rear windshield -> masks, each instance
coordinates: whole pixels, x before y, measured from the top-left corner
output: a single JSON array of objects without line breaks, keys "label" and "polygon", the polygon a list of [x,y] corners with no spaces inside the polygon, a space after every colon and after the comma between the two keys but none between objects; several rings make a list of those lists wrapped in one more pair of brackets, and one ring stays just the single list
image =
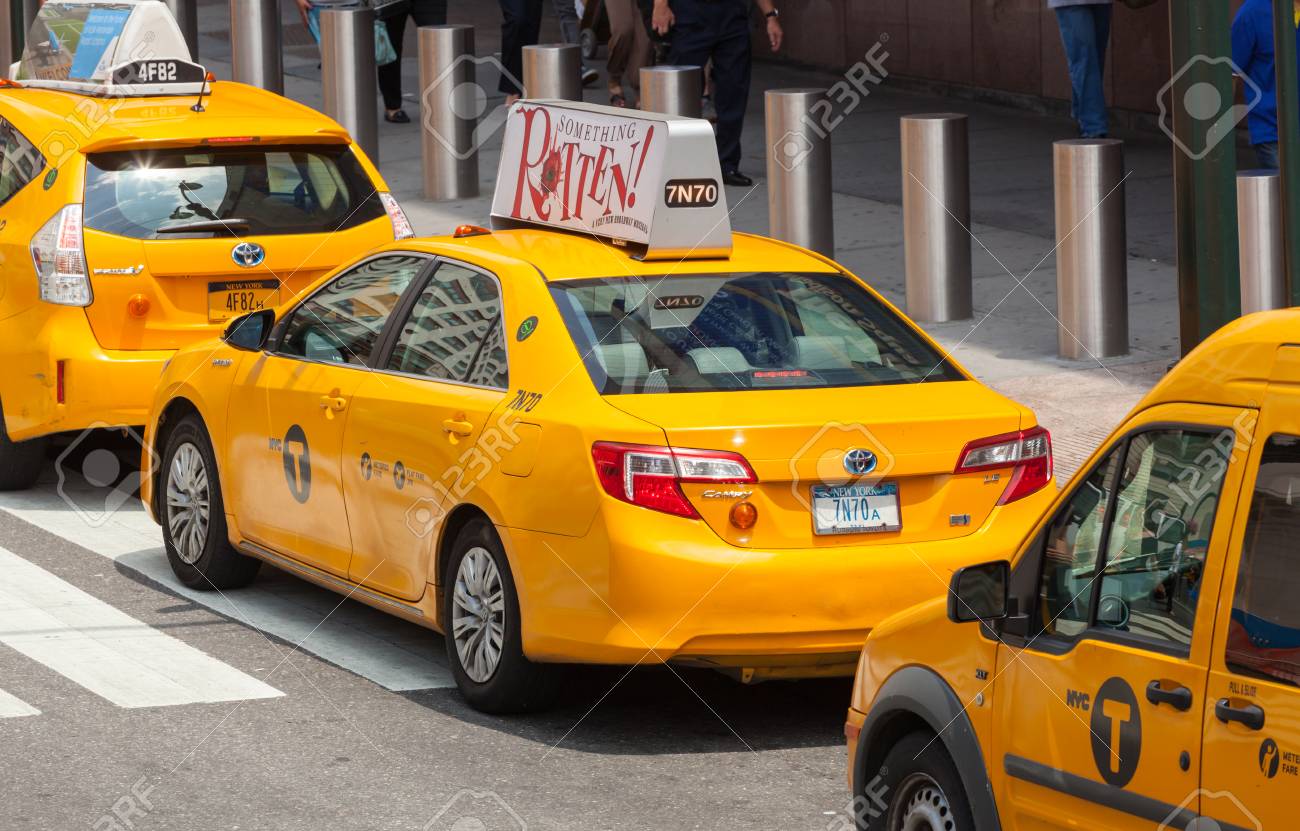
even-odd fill
[{"label": "rear windshield", "polygon": [[861,386],[963,380],[964,376],[902,319],[847,276],[837,274],[748,273],[736,274],[603,279],[557,282],[550,288],[594,383],[603,394],[683,392],[719,390]]},{"label": "rear windshield", "polygon": [[348,146],[276,147],[264,148],[240,147],[134,151],[93,154],[88,158],[85,200],[85,227],[139,239],[319,233],[349,228],[386,215],[376,190]]}]

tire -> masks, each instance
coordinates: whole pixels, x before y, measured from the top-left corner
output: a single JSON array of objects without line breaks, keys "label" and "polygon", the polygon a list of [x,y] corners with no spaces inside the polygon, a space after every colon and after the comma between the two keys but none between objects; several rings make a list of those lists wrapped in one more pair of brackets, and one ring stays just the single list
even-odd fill
[{"label": "tire", "polygon": [[449,662],[458,688],[469,705],[480,712],[498,714],[542,711],[553,705],[559,693],[564,669],[558,665],[534,663],[523,655],[518,597],[506,555],[491,523],[477,518],[466,525],[457,536],[444,577],[444,629]]},{"label": "tire", "polygon": [[[859,826],[870,831],[902,831],[907,828],[931,828],[937,831],[975,831],[972,811],[956,767],[939,738],[928,732],[915,732],[906,735],[888,751],[878,769],[867,771],[863,790],[855,804],[865,816],[859,818]],[[886,804],[882,811],[881,800]]]},{"label": "tire", "polygon": [[45,437],[19,442],[12,442],[8,437],[2,411],[0,411],[0,491],[17,491],[29,489],[35,484],[43,468],[48,441]]},{"label": "tire", "polygon": [[[195,590],[224,590],[245,587],[256,577],[262,561],[241,554],[230,545],[217,467],[210,440],[200,418],[190,414],[178,422],[167,437],[159,483],[159,511],[168,561],[173,571],[184,585]],[[186,505],[199,505],[197,510],[189,510]]]}]

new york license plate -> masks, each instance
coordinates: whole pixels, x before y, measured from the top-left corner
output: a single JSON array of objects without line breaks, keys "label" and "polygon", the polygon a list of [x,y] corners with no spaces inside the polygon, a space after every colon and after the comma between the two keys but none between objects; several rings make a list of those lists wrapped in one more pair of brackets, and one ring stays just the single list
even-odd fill
[{"label": "new york license plate", "polygon": [[208,320],[213,323],[224,322],[241,315],[277,305],[279,298],[279,281],[275,279],[217,282],[208,284]]},{"label": "new york license plate", "polygon": [[812,486],[814,531],[818,534],[869,533],[896,531],[902,528],[897,482],[885,482],[872,485]]}]

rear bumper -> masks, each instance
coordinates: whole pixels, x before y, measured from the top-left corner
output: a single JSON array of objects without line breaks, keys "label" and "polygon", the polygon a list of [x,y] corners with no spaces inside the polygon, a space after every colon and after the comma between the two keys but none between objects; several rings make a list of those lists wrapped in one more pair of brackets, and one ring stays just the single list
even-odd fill
[{"label": "rear bumper", "polygon": [[504,528],[520,600],[525,653],[535,660],[622,664],[674,662],[736,671],[743,679],[851,675],[867,633],[883,619],[903,609],[945,593],[952,572],[963,565],[1009,556],[1054,494],[1053,487],[996,510],[982,528],[961,539],[907,545],[872,542],[835,548],[767,550],[737,548],[722,541],[701,522],[677,518],[608,500],[586,537],[577,538]]},{"label": "rear bumper", "polygon": [[[164,363],[174,354],[173,350],[128,351],[102,349],[96,341],[82,309],[37,307],[0,324],[0,359],[7,365],[0,391],[8,434],[16,441],[56,433],[98,428],[143,426]],[[58,402],[59,362],[63,362],[64,402]]]}]

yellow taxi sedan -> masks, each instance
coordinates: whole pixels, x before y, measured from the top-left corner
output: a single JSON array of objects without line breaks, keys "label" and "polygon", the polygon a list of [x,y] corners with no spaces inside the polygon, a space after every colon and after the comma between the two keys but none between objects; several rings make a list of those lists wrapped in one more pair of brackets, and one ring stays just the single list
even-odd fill
[{"label": "yellow taxi sedan", "polygon": [[191,62],[180,32],[163,3],[147,0],[106,3],[81,0],[48,0],[35,20],[14,80],[0,86],[0,364],[0,490],[29,487],[41,470],[46,441],[53,434],[96,427],[141,426],[161,367],[177,347],[214,336],[235,315],[293,300],[301,290],[360,252],[411,233],[408,222],[372,164],[337,123],[303,106],[251,86],[209,81],[205,69]]},{"label": "yellow taxi sedan", "polygon": [[1031,412],[977,383],[871,288],[826,258],[785,243],[730,231],[709,124],[573,104],[522,104],[511,111],[491,230],[466,225],[450,236],[390,243],[315,285],[300,302],[232,321],[222,341],[180,350],[162,376],[145,437],[152,457],[143,497],[163,529],[171,567],[188,586],[225,589],[246,584],[264,561],[446,634],[449,660],[461,691],[473,707],[496,712],[542,707],[555,693],[560,664],[666,662],[714,668],[746,681],[850,674],[867,632],[889,613],[942,592],[950,572],[1011,539],[1052,493],[1050,440]]}]

